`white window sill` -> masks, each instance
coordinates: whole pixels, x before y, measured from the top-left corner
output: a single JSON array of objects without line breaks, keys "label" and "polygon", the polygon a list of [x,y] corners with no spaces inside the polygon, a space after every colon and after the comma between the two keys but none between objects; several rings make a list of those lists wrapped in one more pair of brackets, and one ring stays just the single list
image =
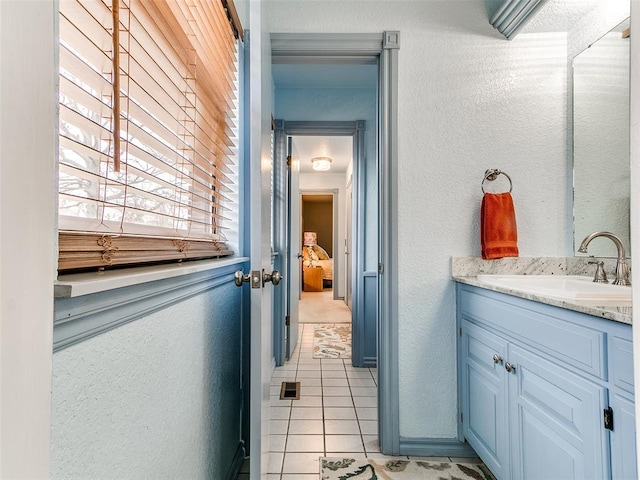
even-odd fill
[{"label": "white window sill", "polygon": [[54,285],[55,298],[72,298],[111,290],[123,287],[127,287],[160,280],[207,271],[236,264],[240,264],[248,261],[249,257],[228,257],[230,258],[204,260],[139,267],[123,269],[60,275]]}]

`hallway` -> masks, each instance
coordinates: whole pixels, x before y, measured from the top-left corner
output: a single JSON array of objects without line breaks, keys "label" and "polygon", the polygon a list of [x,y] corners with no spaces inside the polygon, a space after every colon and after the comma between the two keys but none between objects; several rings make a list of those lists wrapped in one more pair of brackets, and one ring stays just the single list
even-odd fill
[{"label": "hallway", "polygon": [[[319,457],[388,458],[380,453],[377,436],[377,384],[375,368],[354,368],[350,359],[313,359],[314,324],[301,324],[299,344],[291,359],[284,366],[276,368],[271,383],[270,455],[267,480],[319,480]],[[301,387],[300,400],[279,400],[282,381],[300,381]],[[475,462],[479,460],[430,457],[432,461],[455,461]],[[249,479],[248,470],[243,469],[237,480]],[[403,460],[419,458],[402,456]],[[248,469],[248,461],[244,467]]]},{"label": "hallway", "polygon": [[[350,359],[313,359],[314,324],[300,324],[300,335],[298,347],[291,358],[284,366],[276,368],[271,383],[270,455],[268,473],[268,480],[319,479],[319,456],[340,456],[344,454],[360,456],[379,454],[377,435],[377,396],[376,369],[352,368]],[[279,400],[282,381],[297,381],[301,383],[300,400]]]}]

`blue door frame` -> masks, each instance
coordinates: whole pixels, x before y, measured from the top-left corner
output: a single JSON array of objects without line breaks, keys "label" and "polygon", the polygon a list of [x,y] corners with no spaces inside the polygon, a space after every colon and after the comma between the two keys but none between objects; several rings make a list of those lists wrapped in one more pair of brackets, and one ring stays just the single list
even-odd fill
[{"label": "blue door frame", "polygon": [[397,126],[398,108],[398,53],[400,46],[400,33],[396,31],[387,31],[376,34],[271,34],[271,45],[272,61],[305,61],[309,63],[330,63],[347,57],[351,60],[374,58],[379,61],[379,121],[377,126],[379,141],[379,191],[378,195],[380,214],[378,249],[379,267],[376,276],[378,323],[377,327],[379,439],[382,454],[401,454],[401,441],[399,429],[398,318],[398,253],[397,249],[398,227],[397,219],[398,207],[398,130]]}]

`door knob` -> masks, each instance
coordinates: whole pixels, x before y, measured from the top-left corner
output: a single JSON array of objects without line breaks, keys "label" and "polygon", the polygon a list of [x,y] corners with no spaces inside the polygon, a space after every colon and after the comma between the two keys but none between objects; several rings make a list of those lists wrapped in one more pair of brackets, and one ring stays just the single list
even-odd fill
[{"label": "door knob", "polygon": [[235,272],[234,277],[235,284],[239,287],[243,285],[242,284],[246,282],[247,283],[251,281],[251,274],[244,274],[242,270],[239,270]]},{"label": "door knob", "polygon": [[493,361],[495,364],[500,363],[502,363],[503,359],[503,357],[498,354],[494,354],[493,357]]},{"label": "door knob", "polygon": [[508,362],[505,365],[505,370],[510,373],[516,371],[516,366]]},{"label": "door knob", "polygon": [[298,253],[297,256],[298,259],[300,259],[304,258],[304,255],[302,253]]},{"label": "door knob", "polygon": [[271,283],[275,286],[279,284],[283,277],[277,270],[275,270],[270,274],[263,271],[262,278],[263,287],[267,282],[273,282]]}]

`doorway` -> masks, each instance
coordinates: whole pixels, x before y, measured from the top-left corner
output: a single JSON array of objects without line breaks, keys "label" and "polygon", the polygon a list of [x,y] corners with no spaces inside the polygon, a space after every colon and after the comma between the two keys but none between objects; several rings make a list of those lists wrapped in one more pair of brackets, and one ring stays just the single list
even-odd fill
[{"label": "doorway", "polygon": [[[377,195],[369,199],[379,205],[376,227],[378,251],[373,260],[375,268],[366,273],[373,279],[373,290],[378,297],[373,303],[379,319],[376,331],[379,363],[378,376],[380,391],[378,398],[379,414],[378,434],[382,453],[391,454],[400,453],[398,358],[398,319],[397,204],[398,187],[397,172],[398,141],[397,118],[398,99],[397,95],[399,32],[388,31],[376,34],[271,34],[272,66],[280,62],[288,64],[303,63],[323,66],[328,63],[361,64],[373,62],[377,67],[378,79],[374,120],[369,127],[378,134],[374,155],[377,159],[377,178],[368,183],[378,187]],[[357,251],[349,250],[353,260],[354,285],[353,310],[358,310],[358,300],[355,289],[362,272],[358,270]],[[353,198],[356,203],[362,191],[357,191],[357,173],[353,172]],[[358,235],[361,227],[355,214],[353,220],[354,236]],[[303,112],[292,119],[309,119],[308,112]],[[278,95],[276,91],[276,116],[278,116]],[[319,72],[327,77],[326,68]]]},{"label": "doorway", "polygon": [[[304,271],[305,255],[309,249],[299,242],[304,241],[299,198],[300,187],[304,186],[303,194],[307,196],[333,194],[333,217],[338,220],[330,239],[325,232],[323,244],[332,246],[333,258],[329,259],[324,279],[315,279],[316,290],[322,290],[324,285],[331,283],[334,299],[344,302],[347,284],[346,277],[347,251],[356,253],[348,257],[353,260],[349,276],[354,281],[348,285],[352,292],[352,329],[353,365],[357,367],[374,367],[376,360],[376,290],[377,272],[366,269],[366,250],[363,245],[376,246],[377,231],[369,232],[368,241],[364,241],[367,234],[364,224],[369,219],[365,219],[365,184],[367,171],[375,175],[375,162],[366,166],[365,134],[367,122],[361,120],[355,121],[318,122],[308,121],[286,121],[277,119],[275,123],[274,142],[276,171],[283,172],[279,165],[289,164],[287,203],[289,214],[287,235],[288,243],[282,250],[287,263],[285,274],[290,280],[284,290],[287,294],[288,321],[284,325],[276,318],[274,322],[274,356],[278,366],[283,365],[285,360],[294,351],[297,340],[299,301],[306,282],[312,290],[314,285],[304,280],[305,273],[318,275],[318,270]],[[338,172],[317,174],[311,173],[310,154],[299,148],[299,139],[313,138],[317,141],[321,141],[327,137],[342,138],[342,148],[348,151],[344,156],[344,167]],[[351,182],[353,202],[346,202],[347,185],[352,177],[360,180]],[[346,235],[347,216],[352,219],[356,233]],[[314,235],[313,244],[318,244],[318,231],[308,231]],[[369,216],[377,218],[377,212],[369,211]],[[348,237],[353,239],[351,244],[345,243]],[[375,258],[375,251],[371,251],[369,256]],[[306,222],[312,222],[316,219],[307,218]],[[302,283],[296,280],[302,276]]]}]

